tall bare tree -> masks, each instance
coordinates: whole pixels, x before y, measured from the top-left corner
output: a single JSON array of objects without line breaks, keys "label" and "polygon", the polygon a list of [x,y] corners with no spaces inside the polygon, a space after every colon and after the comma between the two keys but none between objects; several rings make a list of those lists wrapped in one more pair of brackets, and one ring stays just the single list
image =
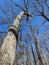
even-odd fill
[{"label": "tall bare tree", "polygon": [[[15,50],[16,50],[16,46],[18,42],[17,42],[18,41],[18,27],[19,27],[20,21],[22,17],[25,14],[26,15],[26,21],[28,22],[30,17],[32,17],[32,16],[40,16],[45,19],[46,21],[44,21],[43,25],[47,21],[49,22],[49,16],[48,15],[49,15],[48,11],[47,13],[45,13],[46,10],[49,11],[49,5],[48,5],[48,0],[47,1],[46,0],[43,0],[43,1],[42,0],[41,1],[40,0],[35,0],[33,1],[33,0],[23,0],[23,3],[24,3],[25,7],[22,7],[21,5],[17,4],[13,0],[10,0],[15,6],[19,7],[22,10],[24,11],[20,13],[14,21],[12,27],[10,27],[7,35],[6,38],[4,39],[2,47],[1,47],[1,52],[2,52],[2,59],[1,59],[1,63],[2,65],[8,65],[9,64],[9,65],[13,65],[15,59]],[[40,50],[38,45],[38,39],[37,36],[34,35],[35,34],[35,32],[33,32],[33,30],[32,30],[32,26],[30,27],[30,29],[32,33],[32,37],[34,37],[32,38],[34,42],[34,44],[36,48],[36,53],[34,53],[32,46],[31,46],[32,53],[34,57],[33,58],[34,58],[34,63],[33,64],[37,65],[37,60],[39,61],[39,65],[46,65],[43,63],[42,56],[41,56]],[[32,63],[31,63],[30,59],[31,60],[31,58],[30,58],[30,53],[28,47],[27,47],[27,61],[28,63],[25,64],[27,65],[29,63],[29,65],[32,65]],[[22,63],[21,64],[24,64],[25,61],[24,61],[24,59],[22,58]],[[36,55],[37,52],[38,59],[36,60],[35,54]],[[2,24],[5,23],[6,20],[5,20],[5,18],[3,18],[5,20]],[[33,9],[31,9],[32,11],[31,12],[29,8],[33,8]],[[10,22],[8,22],[8,26],[11,26],[9,25],[10,24]],[[47,47],[46,48],[49,53],[49,51]],[[4,11],[6,13],[3,9],[2,7],[2,11]],[[44,57],[46,58],[45,54]],[[9,21],[9,18],[8,18],[8,21]],[[46,6],[46,8],[44,6]],[[28,38],[27,38],[26,41]],[[18,61],[17,64],[18,64]],[[26,2],[26,1],[28,1]],[[28,3],[29,2],[29,4]],[[31,4],[29,5],[29,4]],[[47,9],[45,10],[45,9]],[[38,31],[37,32],[38,33]],[[30,40],[29,41],[30,42]],[[42,43],[40,42],[40,43]],[[41,45],[42,46],[42,44]],[[21,50],[20,51],[21,52]],[[31,14],[30,13],[31,13]],[[33,18],[32,18],[33,19]],[[6,22],[7,23],[7,22]],[[27,42],[28,43],[28,42]],[[10,50],[10,51],[9,51]],[[48,63],[47,63],[48,64]]]},{"label": "tall bare tree", "polygon": [[16,18],[13,23],[12,27],[10,28],[8,33],[6,37],[3,42],[3,44],[1,48],[2,57],[1,62],[2,65],[13,65],[14,60],[15,56],[14,58],[15,54],[16,45],[18,42],[17,43],[18,39],[18,27],[20,23],[20,21],[24,13],[25,12],[21,12]]}]

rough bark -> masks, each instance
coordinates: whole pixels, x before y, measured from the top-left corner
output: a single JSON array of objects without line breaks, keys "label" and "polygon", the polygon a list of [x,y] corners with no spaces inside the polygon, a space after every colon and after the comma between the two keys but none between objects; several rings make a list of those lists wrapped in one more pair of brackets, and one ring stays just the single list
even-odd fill
[{"label": "rough bark", "polygon": [[17,36],[18,32],[18,28],[20,23],[20,21],[24,14],[24,12],[21,12],[16,18],[13,23],[12,27],[10,28],[8,33],[3,42],[1,49],[1,61],[0,65],[13,65],[15,57],[15,52],[16,46],[18,39],[17,38],[18,34]]}]

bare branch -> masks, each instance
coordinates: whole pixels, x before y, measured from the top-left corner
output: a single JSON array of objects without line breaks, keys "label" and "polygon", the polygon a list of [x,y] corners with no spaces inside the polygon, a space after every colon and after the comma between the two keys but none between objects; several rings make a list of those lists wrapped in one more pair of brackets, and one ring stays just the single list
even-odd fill
[{"label": "bare branch", "polygon": [[24,11],[25,11],[23,7],[17,4],[12,0],[10,0],[14,5],[18,7]]},{"label": "bare branch", "polygon": [[47,3],[47,0],[44,0],[46,5],[48,8],[49,10],[49,7]]},{"label": "bare branch", "polygon": [[7,14],[6,11],[6,9],[5,11],[1,5],[0,6],[1,11],[2,9],[2,13],[3,11],[5,15]]},{"label": "bare branch", "polygon": [[24,4],[27,12],[27,5],[25,1],[25,0],[24,0]]},{"label": "bare branch", "polygon": [[42,13],[44,13],[44,8],[40,1],[41,0],[36,0],[39,5],[39,7],[40,5],[42,9]]},{"label": "bare branch", "polygon": [[39,0],[38,1],[38,3],[42,8],[42,12],[39,10],[35,3],[31,1],[32,3],[32,7],[34,8],[38,15],[39,12],[40,16],[41,16],[47,20],[49,23],[49,19],[44,13],[44,9],[40,2],[39,1]]}]

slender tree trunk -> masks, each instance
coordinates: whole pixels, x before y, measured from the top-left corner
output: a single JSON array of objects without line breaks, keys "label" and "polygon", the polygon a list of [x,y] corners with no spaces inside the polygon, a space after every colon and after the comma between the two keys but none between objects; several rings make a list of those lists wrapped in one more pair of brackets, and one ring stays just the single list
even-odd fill
[{"label": "slender tree trunk", "polygon": [[43,63],[41,55],[39,49],[38,45],[38,41],[36,37],[35,36],[34,41],[36,47],[36,51],[38,56],[39,63],[40,65],[44,65],[44,63]]},{"label": "slender tree trunk", "polygon": [[20,21],[24,14],[24,12],[21,12],[16,18],[13,23],[12,27],[10,28],[8,33],[4,40],[1,48],[1,52],[2,56],[1,57],[1,61],[0,65],[13,65],[15,57],[15,52],[16,46],[18,39],[17,40],[18,36],[18,29],[20,22]]},{"label": "slender tree trunk", "polygon": [[34,53],[32,45],[31,44],[31,49],[33,56],[34,60],[34,64],[37,65],[36,56],[35,58],[35,53]]},{"label": "slender tree trunk", "polygon": [[32,65],[32,63],[30,55],[30,51],[28,47],[26,47],[27,59],[27,65]]}]

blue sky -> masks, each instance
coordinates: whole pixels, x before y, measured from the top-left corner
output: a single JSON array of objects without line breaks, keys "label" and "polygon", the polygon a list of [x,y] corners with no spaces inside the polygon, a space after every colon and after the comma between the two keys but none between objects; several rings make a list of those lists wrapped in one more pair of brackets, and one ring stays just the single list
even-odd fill
[{"label": "blue sky", "polygon": [[[44,30],[44,25],[40,27],[41,24],[45,21],[42,17],[38,16],[36,16],[32,18],[31,17],[28,23],[26,20],[26,15],[25,18],[24,17],[21,21],[22,27],[22,31],[24,34],[25,36],[25,32],[29,32],[29,26],[31,21],[31,25],[34,26],[37,24],[37,26],[38,24],[40,28],[39,33],[40,34],[42,34],[43,28]],[[10,13],[9,16],[12,18],[14,18],[12,19],[9,21],[12,23],[14,19],[18,14],[23,10],[21,10],[15,6],[13,6],[15,5],[11,3],[10,0],[4,0],[0,0],[0,4],[3,8],[5,10],[9,12],[11,10],[7,7],[10,6],[11,6],[16,15],[15,16],[15,17],[13,16],[13,13]],[[1,14],[7,21],[8,19],[8,15],[3,12],[2,11],[1,9],[0,11],[0,18],[1,19]],[[4,30],[2,29],[4,28],[7,32],[8,30],[8,25],[6,24],[2,25],[0,25],[0,31]],[[21,0],[14,0],[15,2],[16,3],[20,5],[24,8],[23,1],[24,0],[19,1]],[[30,9],[31,12],[34,10]],[[48,22],[44,24],[49,24]],[[0,23],[3,21],[1,20],[0,21]],[[6,1],[7,3],[4,2]],[[8,11],[8,9],[9,9],[9,10]],[[45,11],[46,13],[46,10]]]},{"label": "blue sky", "polygon": [[[14,11],[16,12],[16,17],[20,13],[21,10],[13,5],[13,4],[11,4],[10,0],[0,0],[0,4],[3,7],[3,9],[8,10],[8,7],[7,7],[8,5],[7,4],[9,4],[9,6],[13,6]],[[41,25],[43,23],[43,21],[45,21],[44,19],[42,19],[42,17],[39,16],[36,16],[36,17],[30,18],[31,20],[29,20],[32,24],[35,25],[35,24]],[[20,0],[14,0],[17,3],[23,7],[24,7],[22,2],[23,2],[23,0],[20,1]],[[0,13],[4,18],[7,19],[7,15],[3,12],[0,9]],[[24,25],[25,24],[27,27],[26,29],[29,27],[27,25],[30,24],[26,22],[24,23],[24,19],[22,23]],[[8,28],[7,25],[4,25],[4,27],[6,29]],[[0,30],[2,29],[2,26],[0,25]],[[12,17],[12,13],[10,13],[11,18]],[[7,1],[7,4],[4,2]],[[19,12],[17,12],[17,9]],[[1,20],[0,20],[1,23]],[[42,28],[43,29],[43,27]],[[31,9],[32,10],[32,9]],[[26,21],[26,20],[25,20]]]},{"label": "blue sky", "polygon": [[[20,24],[21,24],[21,27],[19,29],[20,31],[19,41],[20,41],[20,38],[22,38],[22,41],[23,43],[26,46],[28,45],[28,48],[30,46],[30,43],[32,43],[32,45],[35,52],[35,45],[33,40],[32,33],[30,29],[30,24],[31,24],[34,32],[34,35],[38,38],[38,42],[39,42],[38,44],[41,43],[41,39],[43,44],[43,40],[46,38],[46,35],[43,35],[44,30],[44,31],[49,33],[49,29],[48,29],[45,31],[45,27],[46,27],[46,25],[49,25],[49,22],[46,21],[46,23],[41,26],[42,23],[46,20],[42,17],[41,16],[35,16],[35,17],[32,17],[32,18],[30,17],[28,22],[26,21],[26,16],[23,17]],[[8,13],[6,14],[0,9],[0,23],[4,22],[2,20],[4,19],[2,17],[4,17],[8,23],[10,21],[10,27],[12,24],[17,15],[19,14],[22,10],[19,8],[13,5],[15,5],[10,2],[10,0],[0,0],[0,4],[3,8]],[[8,32],[8,29],[9,27],[8,27],[8,24],[3,24],[3,25],[0,24],[0,31],[3,31],[6,30]],[[15,1],[15,3],[19,4],[20,5],[24,8],[25,8],[23,4],[23,0],[12,0]],[[49,40],[46,40],[46,43],[44,42],[44,44],[47,44],[49,48]],[[32,8],[29,9],[31,13],[33,11]],[[36,31],[38,31],[39,35],[37,35]],[[29,37],[27,38],[27,33],[28,33]],[[18,50],[21,49],[18,47]],[[42,50],[45,50],[45,48],[44,49],[42,48]],[[46,55],[46,51],[44,51]],[[46,9],[45,9],[45,12],[46,12]],[[4,35],[3,33],[2,35]],[[20,37],[22,35],[22,37]],[[10,7],[11,7],[11,10]],[[14,11],[12,12],[12,11]],[[3,16],[1,17],[1,16]],[[47,27],[47,28],[49,28]],[[25,49],[27,49],[25,48]],[[5,3],[6,2],[6,3]],[[9,13],[10,12],[10,13]],[[13,12],[14,12],[14,13]],[[1,35],[1,34],[0,34]],[[46,45],[45,45],[46,46]]]}]

